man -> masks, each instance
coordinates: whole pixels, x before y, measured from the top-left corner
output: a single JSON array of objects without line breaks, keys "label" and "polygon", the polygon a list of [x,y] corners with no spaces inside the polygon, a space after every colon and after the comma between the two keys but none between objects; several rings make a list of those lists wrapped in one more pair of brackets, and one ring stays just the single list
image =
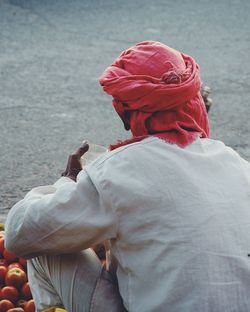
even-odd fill
[{"label": "man", "polygon": [[[113,96],[113,104],[127,130],[132,130],[132,138],[111,146],[109,152],[81,170],[79,158],[89,148],[85,142],[69,159],[68,165],[63,177],[53,185],[35,188],[10,210],[6,224],[6,245],[11,252],[28,259],[29,277],[38,312],[50,306],[63,306],[69,311],[121,311],[140,312],[149,311],[190,312],[198,311],[209,312],[250,311],[249,287],[250,283],[250,164],[221,142],[209,139],[209,127],[206,109],[200,93],[201,84],[198,66],[194,59],[159,42],[147,41],[130,48],[122,53],[100,78],[100,82],[106,92]],[[90,246],[109,240],[111,260],[108,272],[102,268]]]}]

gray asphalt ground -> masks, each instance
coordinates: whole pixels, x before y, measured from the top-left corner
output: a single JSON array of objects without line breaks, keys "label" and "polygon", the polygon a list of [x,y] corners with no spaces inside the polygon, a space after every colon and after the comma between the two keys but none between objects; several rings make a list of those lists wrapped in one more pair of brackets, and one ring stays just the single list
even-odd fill
[{"label": "gray asphalt ground", "polygon": [[143,40],[156,40],[160,41],[193,56],[200,65],[203,81],[212,87],[214,106],[211,111],[210,120],[213,138],[221,140],[235,149],[246,159],[250,161],[250,104],[250,63],[249,59],[250,41],[250,0],[155,0],[107,0],[103,1],[99,0],[0,0],[0,173],[1,177],[0,190],[0,221],[4,221],[7,211],[33,187],[54,182],[64,169],[68,155],[76,148],[84,137],[97,144],[107,145],[128,136],[112,107],[110,98],[104,94],[98,83],[98,78],[103,71],[123,49]]}]

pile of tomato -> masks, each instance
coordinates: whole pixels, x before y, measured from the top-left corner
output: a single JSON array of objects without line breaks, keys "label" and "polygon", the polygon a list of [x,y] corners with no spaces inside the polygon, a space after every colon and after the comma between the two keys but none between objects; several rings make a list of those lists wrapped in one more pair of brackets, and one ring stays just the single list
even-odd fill
[{"label": "pile of tomato", "polygon": [[27,273],[27,263],[25,259],[19,258],[14,255],[7,250],[4,243],[5,237],[3,229],[0,233],[0,312],[35,312],[35,306],[30,289]]}]

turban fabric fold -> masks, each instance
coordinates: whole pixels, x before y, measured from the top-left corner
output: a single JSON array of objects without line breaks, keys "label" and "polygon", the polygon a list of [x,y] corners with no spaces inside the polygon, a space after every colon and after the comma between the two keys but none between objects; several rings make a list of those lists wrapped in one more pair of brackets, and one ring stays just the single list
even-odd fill
[{"label": "turban fabric fold", "polygon": [[130,139],[112,146],[111,149],[122,145],[141,140],[146,137],[154,135],[159,137],[168,142],[184,147],[193,142],[198,136],[204,138],[209,136],[209,129],[208,118],[204,102],[200,94],[201,82],[199,72],[199,68],[194,59],[187,55],[171,48],[159,42],[151,41],[144,41],[126,50],[115,60],[113,64],[106,69],[100,78],[100,83],[104,91],[113,97],[113,106],[121,118],[127,130],[131,129],[133,137]]}]

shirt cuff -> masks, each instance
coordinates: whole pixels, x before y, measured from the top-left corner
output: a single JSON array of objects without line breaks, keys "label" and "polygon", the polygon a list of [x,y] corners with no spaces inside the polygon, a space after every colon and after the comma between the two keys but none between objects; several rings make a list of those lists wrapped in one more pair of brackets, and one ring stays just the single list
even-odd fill
[{"label": "shirt cuff", "polygon": [[64,176],[60,178],[52,185],[57,188],[63,185],[64,184],[71,182],[75,183],[73,180],[67,177]]}]

